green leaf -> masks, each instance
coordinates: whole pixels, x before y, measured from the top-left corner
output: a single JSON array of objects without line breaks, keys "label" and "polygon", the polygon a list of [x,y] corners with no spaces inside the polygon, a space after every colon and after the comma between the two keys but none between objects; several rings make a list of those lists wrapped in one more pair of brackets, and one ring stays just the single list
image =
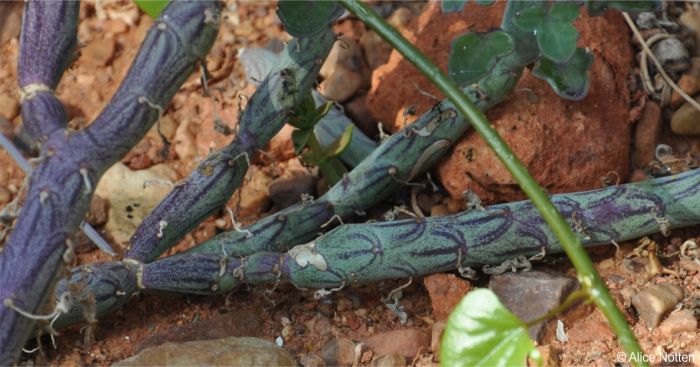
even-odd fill
[{"label": "green leaf", "polygon": [[347,170],[343,164],[336,158],[331,158],[318,164],[320,170],[327,182],[331,187],[341,180],[344,174],[347,173]]},{"label": "green leaf", "polygon": [[539,61],[533,71],[533,75],[541,79],[546,80],[555,92],[562,97],[571,100],[578,100],[582,99],[586,96],[590,82],[588,76],[588,72],[593,62],[593,54],[582,48],[577,48],[571,59],[564,63],[560,63],[544,58]]},{"label": "green leaf", "polygon": [[661,5],[661,0],[630,1],[615,1],[593,0],[586,0],[585,4],[589,15],[594,16],[602,15],[607,8],[614,8],[622,11],[633,12],[649,12],[658,10]]},{"label": "green leaf", "polygon": [[578,16],[579,8],[577,4],[572,2],[555,2],[546,13],[542,8],[536,7],[525,9],[513,19],[513,23],[521,30],[527,32],[534,32],[537,40],[538,47],[544,56],[552,60],[559,62],[567,61],[573,54],[576,49],[576,42],[578,38],[578,32],[571,22]]},{"label": "green leaf", "polygon": [[159,15],[165,8],[168,4],[169,0],[134,0],[135,4],[145,13],[155,19],[159,16]]},{"label": "green leaf", "polygon": [[349,124],[345,129],[342,135],[332,142],[329,146],[325,148],[323,153],[322,160],[325,160],[339,156],[349,145],[352,138],[353,126],[355,125]]},{"label": "green leaf", "polygon": [[448,319],[442,338],[440,353],[441,366],[447,367],[458,366],[525,366],[527,355],[535,350],[534,344],[528,334],[526,324],[520,320],[504,307],[493,292],[487,289],[476,289],[467,294],[457,306]]},{"label": "green leaf", "polygon": [[299,155],[307,144],[311,133],[313,132],[313,129],[297,129],[292,132],[292,140],[294,148],[295,154]]},{"label": "green leaf", "polygon": [[466,4],[467,0],[442,0],[441,3],[441,9],[443,13],[456,12],[461,12]]},{"label": "green leaf", "polygon": [[318,33],[333,22],[342,15],[343,9],[336,1],[320,0],[279,0],[278,4],[277,13],[287,32],[294,37],[307,37]]},{"label": "green leaf", "polygon": [[448,68],[450,77],[461,86],[467,86],[474,83],[488,74],[493,68],[500,58],[511,53],[514,47],[514,42],[512,37],[506,32],[499,30],[487,33],[478,33],[470,32],[458,37],[453,40],[450,52]]},{"label": "green leaf", "polygon": [[333,102],[328,102],[316,108],[314,99],[310,92],[307,95],[295,109],[293,114],[288,121],[289,124],[300,129],[311,129],[329,112],[333,105]]}]

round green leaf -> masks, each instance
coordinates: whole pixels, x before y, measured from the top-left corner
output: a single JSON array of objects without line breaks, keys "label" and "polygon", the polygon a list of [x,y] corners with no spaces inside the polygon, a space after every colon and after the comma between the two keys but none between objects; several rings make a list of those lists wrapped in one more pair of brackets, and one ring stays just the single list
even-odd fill
[{"label": "round green leaf", "polygon": [[467,0],[442,0],[441,3],[441,9],[443,13],[456,12],[461,12],[466,4]]},{"label": "round green leaf", "polygon": [[573,54],[576,48],[576,42],[578,38],[578,32],[571,22],[578,16],[579,8],[576,3],[566,2],[556,2],[546,11],[542,8],[538,7],[528,8],[519,13],[513,20],[514,25],[524,32],[534,32],[537,40],[538,47],[544,56],[558,62],[562,62],[568,60]]},{"label": "round green leaf", "polygon": [[450,77],[461,86],[466,86],[476,82],[488,74],[493,68],[500,58],[512,52],[514,45],[513,37],[506,32],[501,30],[482,34],[471,32],[458,37],[453,40],[450,52],[448,68]]},{"label": "round green leaf", "polygon": [[336,1],[318,0],[280,0],[278,3],[277,14],[284,25],[287,32],[295,37],[307,37],[318,33],[342,15],[343,9]]},{"label": "round green leaf", "polygon": [[586,96],[589,85],[588,71],[593,63],[593,54],[582,48],[577,48],[568,62],[559,63],[543,57],[537,64],[533,71],[534,76],[547,81],[554,91],[561,97],[571,100],[581,100]]},{"label": "round green leaf", "polygon": [[448,319],[442,338],[440,353],[441,367],[466,366],[472,367],[481,366],[525,366],[527,354],[535,350],[534,344],[529,337],[526,324],[520,320],[504,307],[493,292],[487,289],[476,289],[467,294],[457,306]]}]

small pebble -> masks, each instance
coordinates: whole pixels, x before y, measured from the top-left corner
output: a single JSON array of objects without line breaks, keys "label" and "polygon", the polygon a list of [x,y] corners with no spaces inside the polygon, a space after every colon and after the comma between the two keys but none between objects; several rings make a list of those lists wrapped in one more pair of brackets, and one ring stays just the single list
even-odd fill
[{"label": "small pebble", "polygon": [[[685,102],[680,108],[673,113],[671,120],[671,129],[675,134],[682,135],[688,135],[695,136],[700,135],[700,112],[694,106],[687,102]],[[700,102],[700,97],[696,97],[694,101]]]},{"label": "small pebble", "polygon": [[664,334],[668,336],[673,336],[679,333],[686,332],[691,332],[696,330],[698,326],[698,322],[692,310],[684,309],[669,315],[659,326],[659,330]]},{"label": "small pebble", "polygon": [[327,366],[347,366],[352,365],[355,358],[355,352],[356,344],[352,340],[345,338],[335,338],[322,347],[320,353]]},{"label": "small pebble", "polygon": [[674,308],[684,298],[684,290],[675,284],[667,283],[662,283],[655,285],[649,286],[632,297],[632,303],[642,319],[646,322],[647,327],[652,328],[657,327],[665,314]]},{"label": "small pebble", "polygon": [[450,214],[446,205],[442,204],[441,204],[433,206],[430,210],[430,214],[432,217],[436,217],[445,216]]},{"label": "small pebble", "polygon": [[390,354],[386,355],[383,355],[379,357],[373,359],[371,365],[374,367],[403,367],[407,366],[406,362],[406,358],[400,355],[396,354]]},{"label": "small pebble", "polygon": [[398,354],[407,358],[412,358],[423,348],[429,348],[431,343],[431,331],[414,328],[402,329],[389,331],[380,333],[366,339],[365,343],[371,347],[377,355],[394,354]]},{"label": "small pebble", "polygon": [[2,94],[0,97],[0,116],[8,120],[8,121],[12,121],[19,113],[19,103],[17,99],[8,94]]}]

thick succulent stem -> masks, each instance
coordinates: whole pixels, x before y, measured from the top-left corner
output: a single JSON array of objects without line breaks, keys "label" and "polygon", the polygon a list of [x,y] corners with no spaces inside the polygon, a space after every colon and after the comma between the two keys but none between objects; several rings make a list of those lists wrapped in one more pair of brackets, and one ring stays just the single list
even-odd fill
[{"label": "thick succulent stem", "polygon": [[35,140],[45,140],[52,131],[65,127],[67,122],[63,106],[53,94],[53,90],[58,83],[64,71],[75,56],[76,36],[80,3],[76,1],[66,2],[52,2],[32,1],[26,3],[23,16],[18,63],[18,78],[23,105],[22,112],[23,123],[26,129]]},{"label": "thick succulent stem", "polygon": [[[564,251],[557,238],[531,201],[520,201],[447,216],[372,223],[343,225],[310,243],[296,246],[286,253],[264,252],[241,258],[212,253],[174,255],[143,266],[142,289],[201,294],[228,292],[242,283],[261,284],[287,279],[299,288],[324,288],[367,283],[388,279],[403,278],[490,264],[499,264],[519,256],[560,253]],[[586,247],[628,240],[668,229],[694,225],[700,222],[700,169],[674,176],[580,193],[553,195],[552,202],[573,227],[580,229],[577,235]]]},{"label": "thick succulent stem", "polygon": [[[70,238],[84,217],[94,188],[101,174],[142,137],[159,115],[144,100],[164,106],[212,45],[217,32],[221,5],[216,2],[173,2],[163,13],[147,36],[141,49],[118,91],[98,119],[86,130],[75,133],[52,126],[42,145],[40,162],[32,174],[24,205],[8,242],[0,254],[0,365],[12,364],[19,354],[36,318],[26,316],[32,314],[51,313],[52,303],[47,310],[40,307],[53,295],[52,288],[64,262],[71,259],[72,249]],[[49,71],[31,66],[43,61],[39,50],[55,48],[53,37],[38,37],[38,41],[22,51],[29,62],[19,65],[20,70],[28,68],[20,83],[56,83],[64,66],[62,57],[46,59],[55,64],[47,66]],[[36,39],[31,32],[44,32],[41,27],[27,26],[33,24],[42,24],[42,19],[60,19],[65,12],[63,3],[46,3],[46,12],[31,12],[26,14],[22,40]],[[32,105],[29,109],[55,108],[54,103]],[[52,111],[35,111],[36,116],[56,116]],[[48,133],[42,127],[33,131],[42,134]]]},{"label": "thick succulent stem", "polygon": [[241,118],[235,139],[227,146],[211,155],[199,165],[185,182],[177,186],[173,190],[140,225],[130,240],[127,257],[144,262],[151,261],[173,245],[198,224],[214,212],[222,208],[242,182],[248,169],[249,159],[259,149],[263,148],[276,133],[281,129],[296,105],[309,90],[316,79],[317,75],[335,40],[335,35],[328,29],[320,34],[309,38],[292,40],[288,44],[278,63],[252,96]]}]

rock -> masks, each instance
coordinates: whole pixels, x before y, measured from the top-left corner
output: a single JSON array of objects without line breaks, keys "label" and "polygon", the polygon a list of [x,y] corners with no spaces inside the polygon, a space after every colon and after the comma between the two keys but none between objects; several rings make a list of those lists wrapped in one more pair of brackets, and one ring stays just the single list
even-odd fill
[{"label": "rock", "polygon": [[325,97],[331,100],[342,102],[346,101],[360,89],[369,87],[370,71],[362,55],[362,51],[359,45],[350,38],[344,37],[335,43],[329,54],[320,72],[323,80],[319,86],[319,92]]},{"label": "rock", "polygon": [[692,332],[698,329],[698,322],[692,310],[686,309],[670,314],[659,326],[660,331],[667,336],[672,337],[683,332]]},{"label": "rock", "polygon": [[445,216],[450,214],[447,205],[443,204],[439,204],[434,206],[430,209],[430,216],[434,217]]},{"label": "rock", "polygon": [[632,303],[642,319],[646,322],[647,327],[652,328],[656,327],[660,322],[664,315],[676,306],[684,298],[684,290],[675,284],[667,283],[662,283],[655,285],[649,286],[632,297]]},{"label": "rock", "polygon": [[[588,96],[582,102],[567,101],[557,96],[545,82],[536,78],[527,69],[515,90],[530,88],[530,93],[514,92],[500,105],[488,111],[487,116],[539,183],[550,193],[581,191],[600,187],[600,178],[611,171],[616,171],[624,182],[628,175],[630,135],[628,121],[630,99],[626,79],[633,61],[627,26],[619,13],[608,12],[600,17],[589,17],[584,14],[574,22],[580,32],[579,44],[589,47],[596,56],[590,74],[591,84]],[[438,177],[452,197],[459,199],[464,191],[471,189],[486,203],[518,200],[524,198],[510,174],[475,132],[467,133],[456,145],[451,156],[445,158],[438,168]],[[428,110],[436,103],[434,99],[421,94],[418,89],[440,97],[440,93],[429,81],[396,52],[392,52],[389,62],[374,71],[371,90],[368,96],[368,108],[376,120],[383,122],[392,132],[400,128],[403,120],[402,112],[408,105],[416,105],[418,115]],[[429,3],[421,14],[412,20],[407,28],[413,29],[417,36],[406,36],[445,71],[452,38],[469,30],[478,32],[487,31],[499,26],[506,2],[496,2],[487,8],[469,1],[462,13],[441,14],[439,3]],[[530,102],[533,95],[538,97],[539,103]]]},{"label": "rock", "polygon": [[[519,318],[526,321],[533,320],[541,316],[559,306],[569,294],[578,288],[578,283],[572,278],[565,276],[537,271],[530,272],[508,273],[492,276],[489,282],[489,287],[499,298],[506,308]],[[529,333],[532,338],[539,342],[545,324],[541,323],[529,328]]]},{"label": "rock", "polygon": [[655,151],[662,129],[661,109],[658,104],[652,101],[647,101],[641,118],[637,123],[635,129],[635,148],[634,152],[635,156],[635,167],[642,168],[646,166],[655,159]]},{"label": "rock", "polygon": [[[694,106],[687,102],[685,102],[680,108],[673,113],[671,121],[671,129],[675,134],[682,135],[691,135],[696,136],[700,135],[700,112]],[[700,102],[700,97],[696,97],[694,100]]]},{"label": "rock", "polygon": [[571,327],[566,330],[569,343],[582,344],[586,344],[595,341],[614,341],[615,335],[608,325],[607,322],[600,312],[595,311],[581,319],[576,319]]},{"label": "rock", "polygon": [[0,207],[2,207],[7,204],[12,200],[12,194],[4,187],[0,187]]},{"label": "rock", "polygon": [[647,174],[643,169],[635,169],[630,175],[629,179],[628,180],[630,183],[639,182],[647,180],[650,178]]},{"label": "rock", "polygon": [[276,207],[281,210],[302,201],[302,195],[305,194],[315,196],[316,194],[316,179],[314,176],[307,174],[308,175],[295,176],[287,178],[280,178],[273,180],[269,187],[269,196]]},{"label": "rock", "polygon": [[0,45],[4,45],[6,42],[19,36],[23,10],[23,2],[17,2],[9,1],[7,2],[0,2]]},{"label": "rock", "polygon": [[238,218],[254,217],[259,215],[264,212],[269,208],[270,198],[268,192],[268,188],[273,179],[262,169],[256,165],[252,165],[249,169],[243,182],[239,190],[234,194],[229,202],[230,208],[239,208]]},{"label": "rock", "polygon": [[260,326],[262,322],[256,314],[248,312],[230,312],[223,314],[214,316],[205,320],[197,321],[192,323],[175,326],[145,337],[145,338],[138,343],[135,349],[137,353],[145,349],[155,347],[169,342],[179,343],[202,340],[221,339],[229,337],[236,337],[251,336],[258,337],[263,335],[263,331]]},{"label": "rock", "polygon": [[[108,220],[105,226],[106,231],[116,243],[126,243],[137,227],[143,220],[160,202],[171,190],[171,186],[167,182],[175,183],[178,177],[175,171],[165,164],[156,165],[144,170],[135,171],[130,169],[120,162],[107,170],[97,186],[95,193],[109,202]],[[150,183],[144,188],[146,181]]]},{"label": "rock", "polygon": [[667,72],[670,71],[682,71],[688,68],[689,64],[689,55],[687,50],[681,41],[676,38],[666,38],[652,45],[651,49],[655,56]]},{"label": "rock", "polygon": [[406,359],[404,356],[396,354],[390,354],[384,355],[373,359],[371,365],[373,367],[403,367],[407,366]]},{"label": "rock", "polygon": [[364,52],[365,59],[370,69],[374,70],[387,63],[390,57],[392,50],[390,45],[383,41],[383,39],[373,31],[369,30],[363,34],[360,40],[360,44]]},{"label": "rock", "polygon": [[19,103],[17,99],[8,94],[2,94],[0,97],[0,117],[7,119],[8,121],[12,121],[16,117],[18,116],[19,112]]},{"label": "rock", "polygon": [[230,338],[188,342],[182,343],[167,343],[156,347],[145,349],[137,355],[114,364],[114,366],[195,366],[200,365],[223,366],[297,366],[296,362],[289,352],[266,340],[248,337],[232,337]]},{"label": "rock", "polygon": [[[677,83],[680,89],[690,96],[692,97],[700,91],[700,57],[695,57],[691,59],[691,68],[681,76]],[[673,109],[678,108],[685,100],[675,89],[672,94],[670,104]]]},{"label": "rock", "polygon": [[472,289],[472,285],[467,281],[459,278],[453,274],[440,273],[426,276],[423,281],[425,287],[429,294],[434,316],[437,321],[445,321],[454,308],[468,292]]},{"label": "rock", "polygon": [[268,155],[277,163],[288,160],[296,156],[292,139],[292,132],[296,129],[290,125],[285,124],[281,130],[270,141],[267,151]]},{"label": "rock", "polygon": [[93,226],[98,227],[103,225],[107,222],[110,203],[106,200],[97,195],[94,195],[91,202],[85,221]]},{"label": "rock", "polygon": [[366,105],[367,93],[363,91],[360,91],[353,97],[349,101],[344,104],[345,113],[364,134],[370,137],[378,136],[378,130],[377,125],[371,114],[369,112]]},{"label": "rock", "polygon": [[299,360],[300,364],[304,367],[325,367],[326,365],[322,357],[317,354],[318,353],[313,353],[308,353],[303,355]]},{"label": "rock", "polygon": [[196,142],[196,138],[191,120],[187,119],[180,124],[176,130],[173,142],[174,149],[181,161],[193,161],[193,160],[197,153]]},{"label": "rock", "polygon": [[437,356],[439,355],[441,339],[445,326],[445,322],[437,322],[432,325],[431,342],[431,350],[433,354]]},{"label": "rock", "polygon": [[377,334],[366,339],[365,342],[368,346],[372,347],[375,355],[397,354],[409,358],[413,359],[422,348],[429,348],[431,341],[431,335],[430,331],[414,328],[404,329],[389,331]]},{"label": "rock", "polygon": [[116,41],[112,38],[101,38],[89,42],[85,47],[81,49],[81,55],[87,58],[89,62],[93,63],[97,66],[105,66],[109,64],[113,58],[116,50]]},{"label": "rock", "polygon": [[329,366],[352,366],[355,358],[355,352],[356,344],[352,340],[345,338],[337,338],[330,341],[325,345],[323,347],[320,352],[324,362]]}]

